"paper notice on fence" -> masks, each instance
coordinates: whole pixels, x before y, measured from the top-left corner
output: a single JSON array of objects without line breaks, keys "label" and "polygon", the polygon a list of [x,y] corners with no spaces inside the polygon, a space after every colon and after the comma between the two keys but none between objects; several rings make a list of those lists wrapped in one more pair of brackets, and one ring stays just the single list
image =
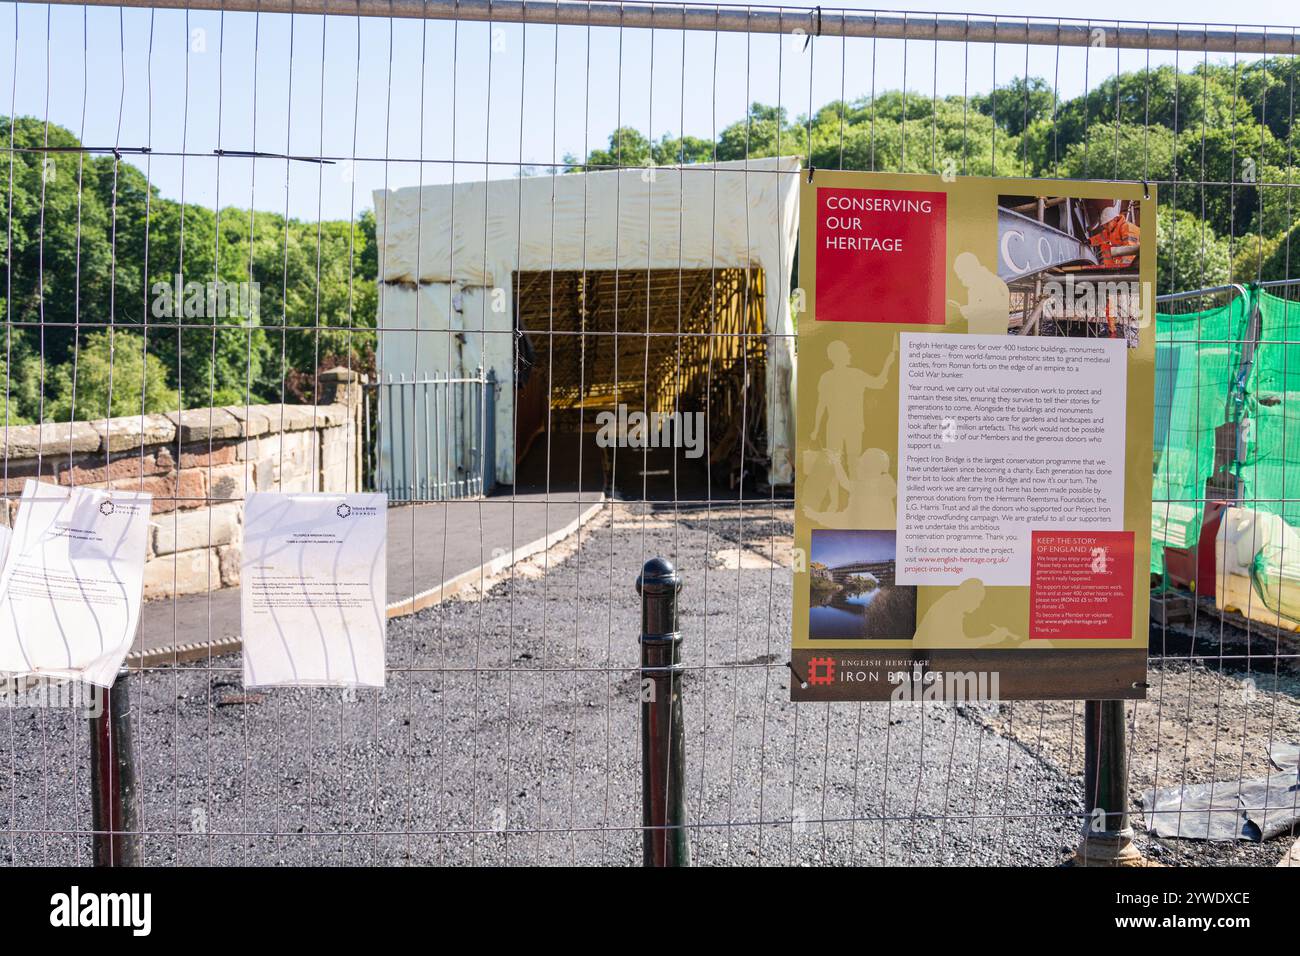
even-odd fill
[{"label": "paper notice on fence", "polygon": [[311,494],[251,493],[245,503],[241,593],[244,676],[245,686],[384,686],[385,678],[387,497],[383,494]]},{"label": "paper notice on fence", "polygon": [[134,639],[139,619],[146,543],[152,498],[150,494],[63,487],[27,480],[0,575],[0,674],[8,678],[38,676],[79,680],[110,687]]}]

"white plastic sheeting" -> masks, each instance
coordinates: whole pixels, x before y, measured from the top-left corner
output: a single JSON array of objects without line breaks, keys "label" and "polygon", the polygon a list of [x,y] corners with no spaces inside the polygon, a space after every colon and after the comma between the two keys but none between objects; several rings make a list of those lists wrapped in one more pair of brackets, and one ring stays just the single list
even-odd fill
[{"label": "white plastic sheeting", "polygon": [[1278,557],[1285,555],[1288,559],[1300,554],[1300,536],[1281,516],[1246,508],[1230,507],[1224,513],[1216,538],[1217,571],[1220,576],[1235,575],[1249,577],[1256,555],[1265,550]]},{"label": "white plastic sheeting", "polygon": [[[374,195],[380,278],[380,376],[431,374],[472,375],[479,364],[495,370],[500,382],[510,383],[513,373],[512,273],[519,271],[644,269],[763,268],[766,284],[768,444],[773,484],[793,481],[793,328],[789,297],[798,225],[799,158],[785,157],[703,165],[551,175],[377,191]],[[510,481],[514,466],[512,389],[503,387],[497,405],[497,479]]]}]

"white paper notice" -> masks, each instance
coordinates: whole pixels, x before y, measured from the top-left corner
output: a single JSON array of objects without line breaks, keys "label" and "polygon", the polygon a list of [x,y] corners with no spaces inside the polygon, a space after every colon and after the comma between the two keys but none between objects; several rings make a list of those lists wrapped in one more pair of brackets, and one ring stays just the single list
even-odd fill
[{"label": "white paper notice", "polygon": [[244,681],[246,686],[385,686],[387,496],[383,494],[309,494],[251,493],[245,503],[241,587],[241,598]]},{"label": "white paper notice", "polygon": [[0,575],[0,674],[6,677],[41,676],[79,680],[110,687],[134,639],[140,612],[144,562],[152,498],[150,494],[63,487],[28,480],[24,486],[14,527]]},{"label": "white paper notice", "polygon": [[1123,523],[1127,350],[1124,340],[965,334],[902,333],[901,338],[897,583],[907,585],[952,585],[973,577],[991,586],[1030,584],[1030,531],[1075,529],[1120,530]]}]

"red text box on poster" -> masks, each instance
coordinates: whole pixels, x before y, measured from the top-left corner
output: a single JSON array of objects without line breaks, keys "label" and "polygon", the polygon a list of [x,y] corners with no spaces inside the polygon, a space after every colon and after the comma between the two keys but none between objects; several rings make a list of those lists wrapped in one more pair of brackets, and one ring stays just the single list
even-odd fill
[{"label": "red text box on poster", "polygon": [[942,192],[838,188],[817,189],[816,320],[820,322],[883,322],[942,325],[945,320],[946,245],[946,194]]},{"label": "red text box on poster", "polygon": [[1132,532],[1072,531],[1033,531],[1031,536],[1030,639],[1129,639],[1132,635],[1134,537]]}]

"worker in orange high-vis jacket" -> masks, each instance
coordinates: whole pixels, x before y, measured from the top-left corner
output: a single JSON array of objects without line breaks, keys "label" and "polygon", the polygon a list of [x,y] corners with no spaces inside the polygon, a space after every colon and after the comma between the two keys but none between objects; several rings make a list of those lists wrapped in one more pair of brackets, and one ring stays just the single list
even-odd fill
[{"label": "worker in orange high-vis jacket", "polygon": [[1116,203],[1106,207],[1102,212],[1100,226],[1090,237],[1090,244],[1097,249],[1100,257],[1099,269],[1116,270],[1130,268],[1136,259],[1140,246],[1140,230],[1121,209],[1120,204]]}]

